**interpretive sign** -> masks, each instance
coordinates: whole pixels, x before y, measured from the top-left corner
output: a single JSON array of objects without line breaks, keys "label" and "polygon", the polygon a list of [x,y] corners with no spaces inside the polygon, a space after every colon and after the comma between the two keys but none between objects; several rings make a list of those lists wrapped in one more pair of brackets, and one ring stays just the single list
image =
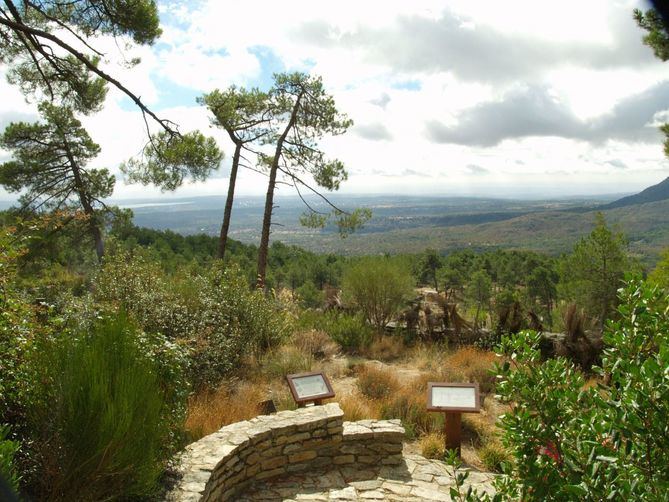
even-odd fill
[{"label": "interpretive sign", "polygon": [[428,382],[428,411],[435,411],[480,412],[480,407],[479,387],[478,383],[442,383]]},{"label": "interpretive sign", "polygon": [[446,383],[428,382],[427,411],[444,412],[444,432],[446,449],[455,449],[460,455],[461,445],[461,416],[463,412],[473,413],[480,412],[480,406],[479,387],[478,383]]},{"label": "interpretive sign", "polygon": [[292,396],[299,406],[309,402],[314,402],[318,405],[324,399],[331,398],[335,396],[334,392],[327,377],[321,372],[314,372],[310,373],[287,375],[287,380]]}]

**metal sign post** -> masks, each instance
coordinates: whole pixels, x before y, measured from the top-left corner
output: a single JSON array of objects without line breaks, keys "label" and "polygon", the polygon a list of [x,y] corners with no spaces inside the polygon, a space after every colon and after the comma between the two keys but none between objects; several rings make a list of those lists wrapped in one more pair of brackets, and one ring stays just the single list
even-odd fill
[{"label": "metal sign post", "polygon": [[322,404],[322,400],[334,397],[335,394],[329,381],[323,372],[312,372],[308,373],[287,375],[286,378],[293,398],[299,407],[303,407],[310,403],[317,405]]},{"label": "metal sign post", "polygon": [[428,382],[428,400],[427,411],[444,412],[444,423],[445,445],[446,449],[456,449],[459,456],[461,452],[461,413],[480,413],[480,399],[478,383],[448,383]]}]

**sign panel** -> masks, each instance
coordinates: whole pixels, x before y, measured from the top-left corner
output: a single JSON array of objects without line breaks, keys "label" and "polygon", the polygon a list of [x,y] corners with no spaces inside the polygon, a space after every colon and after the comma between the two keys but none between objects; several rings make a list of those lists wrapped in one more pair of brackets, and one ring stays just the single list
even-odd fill
[{"label": "sign panel", "polygon": [[480,412],[480,406],[479,387],[477,383],[444,383],[428,382],[428,411],[435,411]]},{"label": "sign panel", "polygon": [[336,396],[326,376],[321,372],[308,373],[289,375],[286,377],[294,400],[298,403],[310,401],[317,401]]}]

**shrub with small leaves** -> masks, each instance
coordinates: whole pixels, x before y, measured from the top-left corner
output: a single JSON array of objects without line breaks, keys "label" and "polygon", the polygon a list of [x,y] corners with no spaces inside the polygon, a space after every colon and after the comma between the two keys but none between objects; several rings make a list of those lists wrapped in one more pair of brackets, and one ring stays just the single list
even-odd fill
[{"label": "shrub with small leaves", "polygon": [[512,410],[502,417],[503,441],[514,457],[514,462],[496,488],[505,496],[526,500],[665,500],[669,489],[669,430],[666,418],[669,412],[669,297],[661,291],[633,279],[619,292],[620,304],[617,321],[608,324],[604,334],[604,348],[601,368],[593,369],[601,377],[598,386],[585,386],[584,374],[565,358],[542,361],[537,333],[525,332],[502,340],[500,351],[509,359],[497,368],[499,394],[504,401],[514,403]]},{"label": "shrub with small leaves", "polygon": [[371,345],[373,338],[373,330],[365,321],[361,316],[353,316],[345,314],[331,314],[326,317],[323,328],[330,336],[334,341],[340,345],[342,349],[350,353],[358,353]]},{"label": "shrub with small leaves", "polygon": [[243,356],[251,352],[259,355],[266,350],[277,345],[287,337],[290,325],[287,316],[280,312],[273,300],[265,297],[261,292],[249,289],[245,278],[235,269],[216,264],[203,273],[180,276],[169,276],[163,273],[158,265],[139,253],[120,252],[115,256],[109,257],[96,279],[96,300],[120,305],[127,310],[146,332],[160,333],[172,341],[187,345],[190,349],[190,377],[195,387],[215,386],[238,367]]}]

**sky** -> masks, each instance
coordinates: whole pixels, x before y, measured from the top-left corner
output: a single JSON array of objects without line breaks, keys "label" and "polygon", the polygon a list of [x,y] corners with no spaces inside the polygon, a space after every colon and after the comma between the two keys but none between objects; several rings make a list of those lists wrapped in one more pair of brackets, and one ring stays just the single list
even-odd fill
[{"label": "sky", "polygon": [[[320,76],[339,109],[355,122],[345,135],[324,139],[320,144],[329,157],[342,159],[350,175],[339,191],[348,194],[472,195],[525,198],[570,195],[636,192],[669,176],[669,161],[664,157],[658,125],[669,119],[669,62],[661,63],[641,41],[643,34],[632,18],[633,8],[649,8],[641,1],[591,0],[535,1],[411,0],[314,2],[298,0],[289,2],[204,0],[200,1],[158,1],[163,35],[152,47],[129,48],[105,37],[95,42],[107,55],[102,65],[162,116],[178,123],[183,131],[198,129],[215,137],[227,155],[218,171],[206,182],[188,183],[173,193],[162,194],[156,187],[125,184],[117,166],[140,151],[146,140],[141,115],[122,93],[111,88],[103,111],[81,120],[103,150],[89,167],[107,167],[118,176],[114,198],[226,194],[232,146],[223,131],[211,126],[207,109],[195,103],[198,95],[233,85],[268,89],[274,72],[301,70]],[[37,120],[36,108],[2,77],[0,81],[0,129],[16,120]],[[266,177],[244,170],[237,181],[238,195],[259,195],[266,192]],[[139,55],[143,62],[130,70],[122,66],[123,61]],[[10,155],[0,150],[0,163]],[[13,197],[0,191],[0,200]]]}]

